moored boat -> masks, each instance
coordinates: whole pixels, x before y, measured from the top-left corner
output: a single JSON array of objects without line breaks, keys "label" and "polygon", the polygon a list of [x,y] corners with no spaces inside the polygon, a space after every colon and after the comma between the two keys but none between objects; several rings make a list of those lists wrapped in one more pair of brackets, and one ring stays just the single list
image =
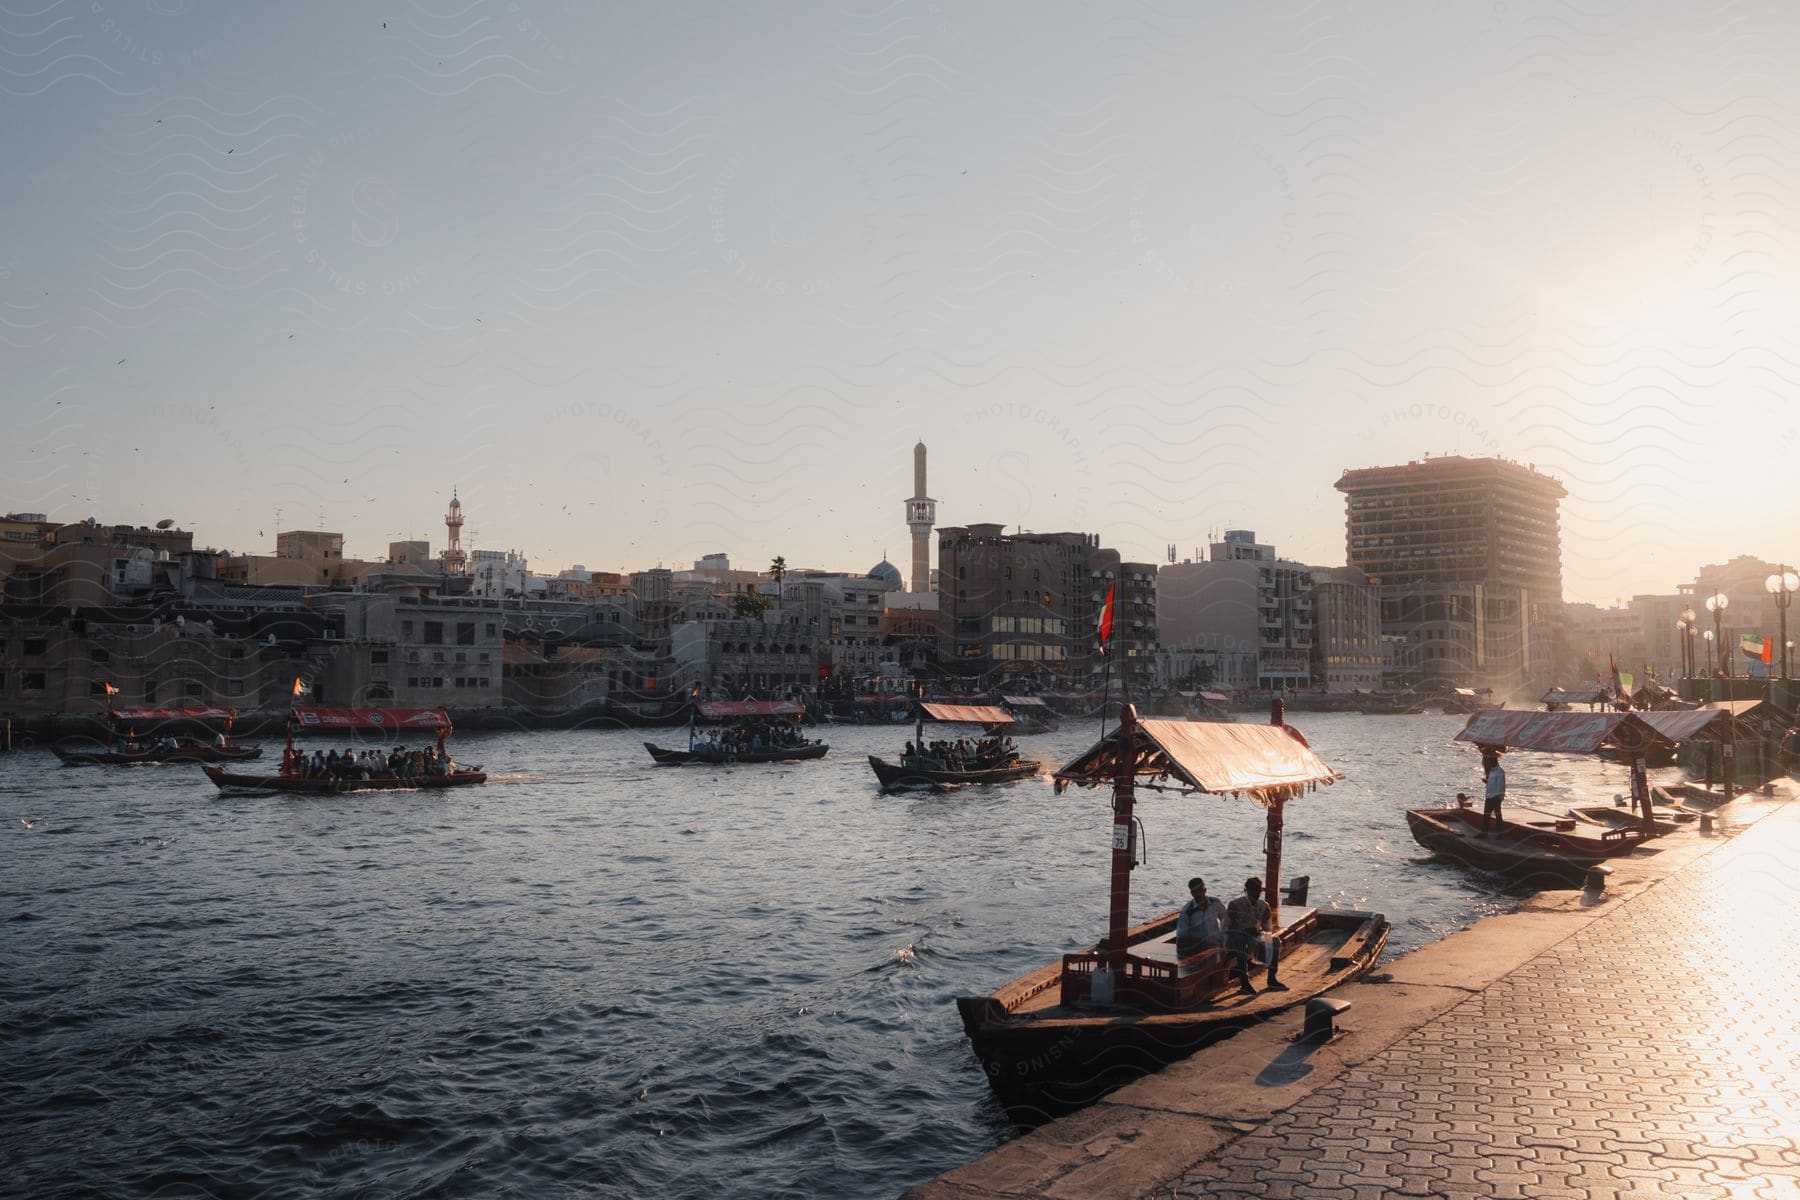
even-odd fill
[{"label": "moored boat", "polygon": [[1508,817],[1495,831],[1481,833],[1481,814],[1472,807],[1453,806],[1444,808],[1409,810],[1406,815],[1411,835],[1419,845],[1437,855],[1479,869],[1507,874],[1530,886],[1579,886],[1591,867],[1628,852],[1644,840],[1659,835],[1636,824],[1585,834],[1578,831],[1582,822],[1572,818],[1547,821],[1548,829]]},{"label": "moored boat", "polygon": [[1004,733],[1014,736],[1031,736],[1053,732],[1059,727],[1054,712],[1042,698],[1035,696],[1020,696],[1004,695],[1000,698],[1006,710],[1012,717],[1012,723],[1004,728]]},{"label": "moored boat", "polygon": [[[1379,912],[1322,910],[1278,903],[1283,805],[1308,790],[1340,778],[1285,724],[1251,725],[1140,719],[1128,704],[1118,728],[1055,774],[1057,787],[1111,785],[1114,817],[1110,916],[1106,938],[982,995],[957,999],[964,1029],[994,1091],[1016,1122],[1027,1123],[1068,1111],[1231,1032],[1297,1005],[1370,970],[1386,945],[1390,925]],[[1281,984],[1243,993],[1225,950],[1215,946],[1181,958],[1173,941],[1177,911],[1129,926],[1129,874],[1140,858],[1133,796],[1138,788],[1250,798],[1267,810],[1266,894],[1279,955]]]}]

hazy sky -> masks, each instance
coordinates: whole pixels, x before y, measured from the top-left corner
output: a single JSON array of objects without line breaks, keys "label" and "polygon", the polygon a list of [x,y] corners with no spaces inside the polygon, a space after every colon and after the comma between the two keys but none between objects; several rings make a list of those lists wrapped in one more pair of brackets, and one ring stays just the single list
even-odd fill
[{"label": "hazy sky", "polygon": [[927,440],[941,522],[1087,530],[1140,559],[1246,526],[1289,556],[1328,565],[1345,556],[1340,470],[1450,452],[1507,455],[1563,478],[1567,597],[1602,602],[1672,586],[1738,552],[1796,559],[1800,276],[1800,13],[1781,3],[1042,4],[634,5],[519,0],[263,5],[192,0],[0,0],[0,345],[5,359],[0,508],[141,523],[172,516],[210,545],[269,552],[277,527],[341,529],[351,554],[378,558],[400,536],[441,541],[452,484],[468,512],[465,544],[524,551],[538,570],[682,565],[704,553],[858,570],[905,554],[911,442]]}]

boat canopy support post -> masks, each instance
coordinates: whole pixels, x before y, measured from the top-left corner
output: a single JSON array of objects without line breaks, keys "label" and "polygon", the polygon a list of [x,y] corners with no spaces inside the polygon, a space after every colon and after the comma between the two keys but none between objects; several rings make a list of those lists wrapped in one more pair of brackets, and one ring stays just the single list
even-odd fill
[{"label": "boat canopy support post", "polygon": [[1110,964],[1116,973],[1123,969],[1128,944],[1130,873],[1135,863],[1134,830],[1136,713],[1130,705],[1122,707],[1117,739],[1117,757],[1113,801],[1111,880],[1107,945]]},{"label": "boat canopy support post", "polygon": [[[1280,930],[1280,874],[1284,825],[1284,795],[1276,794],[1267,807],[1267,824],[1264,841],[1265,861],[1264,897],[1270,908],[1271,924],[1275,930]],[[1284,705],[1281,697],[1273,697],[1270,706],[1270,724],[1280,727],[1285,725]]]}]

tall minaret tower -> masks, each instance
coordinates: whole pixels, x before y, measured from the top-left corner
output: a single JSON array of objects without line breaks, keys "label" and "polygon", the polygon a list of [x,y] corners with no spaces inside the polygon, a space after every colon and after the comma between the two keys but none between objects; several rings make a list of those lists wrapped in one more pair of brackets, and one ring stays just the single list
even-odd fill
[{"label": "tall minaret tower", "polygon": [[922,441],[915,445],[913,452],[915,489],[913,497],[906,501],[906,520],[912,535],[912,572],[909,590],[915,593],[930,591],[930,538],[935,522],[935,502],[927,494],[927,449]]},{"label": "tall minaret tower", "polygon": [[443,555],[443,561],[446,573],[455,575],[464,573],[467,557],[460,544],[460,531],[464,521],[459,498],[453,488],[453,496],[445,518],[448,537],[447,546]]}]

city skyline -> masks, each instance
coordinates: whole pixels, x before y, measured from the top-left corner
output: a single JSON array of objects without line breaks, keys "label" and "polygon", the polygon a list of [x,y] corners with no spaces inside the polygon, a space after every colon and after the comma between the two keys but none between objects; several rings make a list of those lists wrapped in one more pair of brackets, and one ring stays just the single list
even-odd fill
[{"label": "city skyline", "polygon": [[1564,481],[1565,598],[1598,603],[1664,589],[1702,563],[1747,553],[1779,558],[1793,499],[1796,236],[1779,215],[1800,174],[1786,138],[1800,86],[1741,57],[1742,40],[1800,49],[1800,17],[1760,12],[1729,23],[1678,5],[1575,16],[1553,4],[1209,13],[1044,8],[738,11],[675,5],[624,14],[578,4],[213,12],[193,4],[83,6],[67,1],[4,22],[0,82],[19,117],[0,136],[21,185],[0,202],[16,237],[0,257],[0,340],[9,359],[6,505],[63,520],[178,521],[233,549],[269,546],[274,526],[339,530],[363,553],[428,532],[453,483],[471,514],[468,542],[606,570],[692,560],[725,546],[742,559],[855,565],[904,551],[893,505],[910,493],[901,444],[930,443],[940,522],[1094,533],[1138,561],[1247,527],[1304,562],[1344,562],[1340,471],[1459,452],[1531,463]]}]

